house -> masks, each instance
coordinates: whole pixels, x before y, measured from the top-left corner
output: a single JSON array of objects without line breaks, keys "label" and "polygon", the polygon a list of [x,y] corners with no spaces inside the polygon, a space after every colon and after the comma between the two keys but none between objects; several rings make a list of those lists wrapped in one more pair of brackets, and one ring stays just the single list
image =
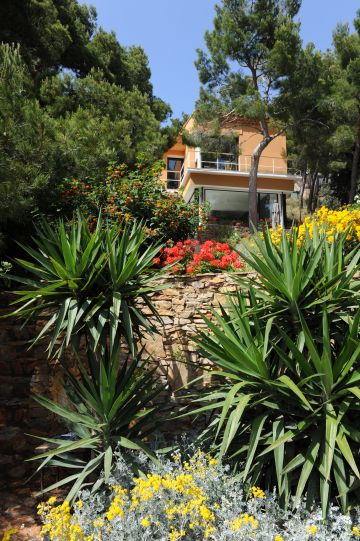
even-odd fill
[{"label": "house", "polygon": [[[236,152],[210,152],[184,144],[181,134],[177,137],[176,143],[165,153],[163,158],[166,165],[161,178],[169,190],[180,190],[187,203],[194,200],[208,203],[211,210],[210,220],[225,224],[248,223],[248,192],[251,155],[261,139],[257,123],[246,118],[232,116],[221,124],[221,135],[231,135],[235,140]],[[286,135],[279,135],[263,151],[260,161],[257,180],[259,219],[271,219],[274,202],[278,204],[281,224],[284,224],[286,213],[286,198],[294,192],[294,183],[300,179],[288,166],[286,143]],[[184,130],[191,134],[196,130],[193,117],[190,117],[184,126]]]}]

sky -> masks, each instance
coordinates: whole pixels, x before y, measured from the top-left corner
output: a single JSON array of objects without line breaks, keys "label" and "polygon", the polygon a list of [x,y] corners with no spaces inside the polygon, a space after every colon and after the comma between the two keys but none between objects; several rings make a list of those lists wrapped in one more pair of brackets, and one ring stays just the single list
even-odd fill
[{"label": "sky", "polygon": [[[149,58],[154,94],[170,104],[174,117],[179,117],[182,112],[191,113],[199,93],[199,83],[197,71],[194,65],[196,57],[196,48],[204,48],[204,32],[212,29],[215,0],[180,0],[176,2],[169,0],[82,0],[97,7],[98,23],[107,31],[114,30],[121,45],[141,45]],[[360,5],[359,0],[303,0],[300,12],[301,32],[304,43],[311,41],[321,50],[331,47],[332,33],[338,22],[352,22]]]}]

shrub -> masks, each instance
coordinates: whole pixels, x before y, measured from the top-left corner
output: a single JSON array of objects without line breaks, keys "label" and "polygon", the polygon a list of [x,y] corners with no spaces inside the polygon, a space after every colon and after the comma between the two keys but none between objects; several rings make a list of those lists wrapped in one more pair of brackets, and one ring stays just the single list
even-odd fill
[{"label": "shrub", "polygon": [[[164,271],[154,271],[152,262],[159,249],[159,245],[148,245],[145,231],[141,224],[107,224],[103,228],[100,220],[92,232],[86,219],[78,214],[69,224],[60,220],[55,225],[43,221],[38,227],[33,247],[23,247],[31,258],[16,260],[28,273],[26,277],[13,277],[25,285],[23,290],[15,291],[20,307],[12,313],[17,316],[39,318],[43,324],[35,342],[46,335],[50,337],[48,349],[51,355],[55,348],[61,362],[63,349],[69,345],[74,355],[76,376],[64,365],[68,406],[64,407],[44,397],[34,398],[43,406],[69,424],[74,436],[74,441],[65,441],[61,438],[44,438],[50,445],[50,450],[33,459],[43,460],[38,469],[48,466],[59,466],[70,469],[72,474],[54,486],[73,482],[69,495],[70,500],[79,490],[103,466],[107,480],[112,462],[113,450],[116,446],[144,449],[144,440],[151,432],[154,423],[153,408],[146,408],[159,392],[153,370],[145,369],[137,352],[137,343],[143,332],[156,330],[137,303],[140,299],[151,316],[159,317],[148,295],[164,286],[155,285],[154,281]],[[120,352],[126,344],[131,354],[130,360],[122,362]],[[95,483],[93,490],[100,485]],[[81,346],[84,351],[80,357]]]},{"label": "shrub", "polygon": [[240,260],[239,254],[231,249],[227,243],[221,243],[211,240],[205,242],[201,244],[196,240],[185,240],[184,242],[170,243],[164,248],[160,249],[160,257],[155,258],[154,263],[165,267],[169,266],[170,272],[180,274],[190,274],[212,272],[231,272],[241,269],[243,265]]},{"label": "shrub", "polygon": [[138,307],[137,300],[142,299],[153,315],[157,314],[148,294],[162,287],[153,283],[163,272],[152,269],[154,257],[160,249],[160,244],[148,245],[146,231],[141,224],[110,223],[103,228],[100,221],[94,229],[90,232],[87,219],[78,212],[69,223],[60,220],[53,225],[43,220],[36,229],[36,235],[33,239],[35,247],[23,246],[30,259],[16,259],[17,263],[29,274],[25,277],[11,277],[25,285],[25,289],[13,291],[19,298],[13,303],[21,305],[12,314],[21,317],[37,317],[43,320],[48,314],[48,321],[35,340],[50,335],[49,354],[57,347],[58,356],[64,347],[70,345],[77,353],[81,338],[86,336],[88,349],[95,351],[98,347],[103,353],[109,343],[111,354],[119,349],[121,340],[125,338],[131,351],[135,352],[135,339],[144,330],[155,330]]},{"label": "shrub", "polygon": [[254,238],[254,247],[247,253],[240,254],[251,270],[256,271],[256,277],[250,275],[236,278],[242,289],[251,288],[259,301],[256,308],[261,317],[272,318],[285,330],[296,339],[301,330],[299,312],[315,332],[315,326],[321,334],[321,317],[323,305],[326,304],[330,323],[332,338],[341,342],[346,318],[352,317],[359,307],[360,281],[354,278],[359,269],[360,251],[356,248],[346,253],[347,232],[335,233],[335,243],[329,244],[325,235],[320,233],[315,225],[311,238],[309,234],[300,244],[298,231],[295,227],[289,234],[281,233],[277,244],[271,241],[271,232],[267,230],[260,236]]},{"label": "shrub", "polygon": [[[335,233],[334,242],[329,243],[327,235],[316,226],[299,243],[299,230],[295,228],[288,234],[281,233],[278,243],[273,243],[269,229],[254,240],[256,248],[241,256],[257,274],[255,278],[248,276],[237,279],[242,289],[248,291],[248,302],[239,292],[226,309],[222,308],[216,316],[216,325],[206,319],[209,329],[199,333],[197,340],[203,354],[224,371],[218,374],[221,384],[206,396],[205,412],[215,410],[216,414],[207,435],[215,437],[220,454],[231,456],[238,464],[245,460],[244,477],[251,482],[261,481],[266,488],[277,486],[281,503],[286,504],[292,495],[299,499],[307,490],[310,503],[321,499],[324,516],[331,496],[337,496],[344,510],[351,504],[351,498],[355,499],[356,479],[359,475],[357,429],[352,424],[358,405],[356,394],[360,395],[356,375],[360,369],[360,352],[357,341],[359,333],[359,301],[360,281],[355,278],[359,267],[360,252],[356,248],[346,253],[348,230]],[[348,409],[342,414],[346,402]]]},{"label": "shrub", "polygon": [[[324,235],[330,244],[334,243],[336,237],[336,233],[347,233],[346,238],[346,243],[344,247],[348,250],[359,244],[360,240],[360,209],[355,207],[345,206],[336,210],[331,210],[324,206],[309,216],[305,217],[304,222],[300,225],[293,228],[297,230],[297,242],[299,246],[306,238],[308,234],[312,240],[316,234]],[[276,244],[280,243],[282,228],[280,227],[275,230],[270,230],[272,240]]]},{"label": "shrub", "polygon": [[[69,502],[57,503],[55,496],[38,506],[38,511],[44,523],[43,534],[47,535],[54,541],[74,540],[131,541],[179,541],[183,539],[189,541],[211,540],[216,541],[339,541],[352,541],[360,533],[355,521],[353,525],[351,518],[340,514],[337,508],[331,508],[328,521],[323,523],[319,510],[306,511],[302,503],[294,510],[280,508],[274,494],[263,492],[258,486],[248,487],[230,474],[229,469],[203,453],[197,452],[190,460],[183,462],[177,453],[172,461],[161,459],[159,466],[150,465],[147,476],[135,477],[120,457],[114,470],[111,490],[94,496],[85,491],[76,503],[72,514]],[[141,461],[142,468],[147,466]]]},{"label": "shrub", "polygon": [[[175,242],[195,236],[200,226],[199,219],[199,205],[195,203],[186,203],[180,194],[170,194],[159,179],[163,166],[163,162],[158,162],[152,166],[146,166],[139,163],[135,170],[130,170],[124,165],[111,165],[103,178],[88,178],[84,180],[68,179],[62,186],[62,199],[64,207],[72,209],[80,208],[84,214],[90,217],[94,228],[102,210],[102,219],[109,222],[143,220],[147,227],[147,235],[159,239],[171,239]],[[200,212],[202,216],[202,224],[205,224],[205,213],[200,205]]]},{"label": "shrub", "polygon": [[[113,460],[115,448],[144,450],[150,457],[155,458],[149,447],[145,443],[156,426],[155,412],[160,408],[154,404],[154,400],[164,388],[158,384],[155,374],[156,367],[149,370],[148,364],[138,355],[133,359],[122,360],[117,356],[100,356],[88,352],[89,366],[87,370],[79,360],[78,364],[80,374],[75,376],[68,370],[65,388],[69,406],[58,404],[47,398],[38,396],[34,399],[44,407],[63,419],[71,430],[71,441],[60,438],[40,438],[50,445],[50,449],[40,455],[34,456],[31,460],[42,461],[37,471],[45,467],[59,467],[69,470],[69,476],[46,488],[45,492],[72,482],[67,498],[71,501],[82,487],[90,482],[93,491],[97,491],[103,482],[108,482]],[[104,478],[97,478],[102,468],[104,472]]]},{"label": "shrub", "polygon": [[297,317],[300,326],[296,335],[289,321],[287,328],[282,320],[274,326],[275,312],[267,318],[261,317],[260,301],[250,287],[248,299],[240,293],[229,302],[227,309],[221,307],[220,313],[214,312],[216,324],[204,317],[207,327],[195,336],[201,355],[211,360],[219,370],[213,371],[219,384],[194,401],[200,406],[192,414],[213,413],[202,438],[222,457],[226,455],[233,461],[245,482],[260,484],[270,490],[276,485],[281,504],[286,506],[293,495],[297,504],[306,492],[309,507],[321,500],[323,515],[326,516],[331,498],[337,497],[345,511],[359,498],[359,432],[357,426],[357,413],[360,406],[360,345],[358,341],[360,314],[359,308],[352,318],[344,316],[341,338],[335,340],[324,301],[319,327],[316,321],[307,323],[301,311],[301,307],[297,307]]}]

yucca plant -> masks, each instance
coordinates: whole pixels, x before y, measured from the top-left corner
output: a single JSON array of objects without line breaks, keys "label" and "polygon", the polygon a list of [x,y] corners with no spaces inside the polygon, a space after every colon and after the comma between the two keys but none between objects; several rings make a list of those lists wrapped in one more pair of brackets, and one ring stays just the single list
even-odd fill
[{"label": "yucca plant", "polygon": [[[153,402],[163,389],[155,375],[156,367],[149,369],[141,359],[140,353],[133,359],[120,360],[119,356],[111,356],[107,353],[102,357],[89,351],[87,368],[78,360],[80,375],[76,377],[67,369],[65,386],[70,407],[63,406],[45,397],[35,396],[36,401],[51,412],[65,420],[72,433],[71,441],[60,438],[39,438],[51,446],[49,450],[32,458],[33,461],[41,461],[38,471],[45,467],[59,467],[71,470],[71,474],[45,489],[44,492],[72,483],[67,499],[72,500],[83,487],[91,485],[93,493],[104,483],[108,482],[113,462],[114,452],[117,448],[125,450],[142,450],[155,461],[155,457],[144,441],[155,428],[155,414],[158,408]],[[99,475],[102,469],[105,476]]]},{"label": "yucca plant", "polygon": [[313,336],[301,312],[297,313],[301,329],[295,342],[281,327],[277,329],[278,339],[271,340],[273,320],[266,321],[256,315],[259,304],[251,288],[247,301],[239,292],[226,309],[222,307],[219,314],[214,311],[215,323],[204,317],[208,328],[198,332],[195,338],[202,354],[220,369],[213,372],[219,382],[217,386],[196,399],[199,407],[194,410],[194,414],[213,413],[209,425],[202,436],[221,457],[225,456],[237,466],[239,474],[245,481],[272,490],[276,485],[282,505],[289,503],[291,495],[295,497],[294,505],[306,494],[309,507],[319,500],[325,517],[331,497],[337,497],[343,508],[348,510],[352,496],[359,496],[360,431],[357,424],[360,407],[360,345],[358,341],[360,310],[347,321],[341,344],[336,343],[329,334],[329,322],[326,307],[322,311],[321,336]]},{"label": "yucca plant", "polygon": [[88,220],[79,213],[69,222],[59,221],[53,225],[43,220],[37,227],[33,241],[34,247],[22,246],[30,258],[15,260],[27,272],[26,276],[11,276],[26,287],[13,293],[19,297],[13,304],[21,304],[11,315],[30,318],[48,319],[35,341],[50,335],[48,354],[60,355],[64,347],[70,345],[74,351],[78,351],[81,338],[86,337],[88,349],[93,352],[98,349],[103,353],[108,342],[111,355],[119,349],[121,338],[125,338],[130,349],[134,355],[136,341],[141,331],[154,331],[153,327],[140,309],[137,301],[141,300],[154,317],[158,317],[156,310],[148,295],[164,286],[154,284],[164,271],[152,269],[152,262],[160,247],[159,243],[148,246],[146,232],[141,223],[132,225],[114,224],[102,227],[100,219],[93,233],[89,228]]},{"label": "yucca plant", "polygon": [[307,323],[321,331],[321,317],[322,307],[325,302],[332,328],[332,337],[341,340],[347,316],[355,314],[359,305],[360,291],[360,280],[353,279],[360,268],[360,251],[357,247],[348,254],[345,250],[347,231],[335,234],[333,242],[329,243],[325,235],[314,226],[312,239],[308,233],[303,242],[299,241],[297,229],[293,228],[288,234],[283,230],[279,245],[273,244],[269,230],[265,230],[262,236],[254,236],[255,248],[248,253],[241,253],[242,257],[255,272],[256,276],[237,277],[241,289],[252,287],[259,301],[257,306],[258,314],[265,318],[272,317],[293,336],[296,337],[301,328],[299,314],[300,312]]},{"label": "yucca plant", "polygon": [[[151,315],[161,321],[149,295],[165,286],[154,283],[164,271],[153,271],[153,259],[160,249],[160,244],[149,245],[145,229],[141,223],[129,225],[123,223],[103,226],[100,219],[94,231],[90,230],[88,221],[79,213],[69,222],[59,221],[53,225],[43,221],[37,226],[32,247],[22,246],[30,258],[16,260],[26,272],[25,276],[13,276],[14,280],[24,284],[26,288],[13,292],[19,297],[13,304],[21,304],[11,315],[46,321],[33,343],[47,336],[49,355],[57,355],[61,362],[63,349],[70,346],[79,374],[77,378],[63,365],[68,406],[62,406],[45,397],[34,397],[40,404],[70,424],[75,440],[70,442],[60,438],[44,438],[52,448],[32,460],[42,460],[38,470],[46,466],[58,466],[71,469],[73,473],[47,489],[68,483],[74,483],[68,496],[71,500],[85,484],[93,484],[93,490],[97,489],[96,475],[102,468],[108,481],[114,451],[117,446],[134,449],[142,449],[151,454],[144,441],[154,424],[154,408],[147,407],[160,390],[152,369],[145,369],[137,351],[137,343],[143,332],[157,331],[139,304],[139,300]],[[121,351],[125,344],[130,353],[129,360],[122,363]]]}]

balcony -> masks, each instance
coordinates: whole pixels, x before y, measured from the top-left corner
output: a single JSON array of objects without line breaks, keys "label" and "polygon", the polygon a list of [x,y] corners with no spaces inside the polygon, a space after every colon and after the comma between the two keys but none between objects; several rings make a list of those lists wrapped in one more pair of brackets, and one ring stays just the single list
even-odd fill
[{"label": "balcony", "polygon": [[[192,171],[208,173],[215,172],[233,175],[237,173],[244,175],[250,173],[251,163],[251,155],[242,155],[236,156],[230,153],[203,152],[199,149],[188,149],[185,159],[180,171],[166,171],[167,187],[169,191],[177,190],[183,184],[187,171],[192,170]],[[258,173],[265,176],[288,177],[295,177],[299,176],[299,171],[295,168],[293,168],[291,162],[284,158],[280,157],[262,156],[259,164]]]}]

